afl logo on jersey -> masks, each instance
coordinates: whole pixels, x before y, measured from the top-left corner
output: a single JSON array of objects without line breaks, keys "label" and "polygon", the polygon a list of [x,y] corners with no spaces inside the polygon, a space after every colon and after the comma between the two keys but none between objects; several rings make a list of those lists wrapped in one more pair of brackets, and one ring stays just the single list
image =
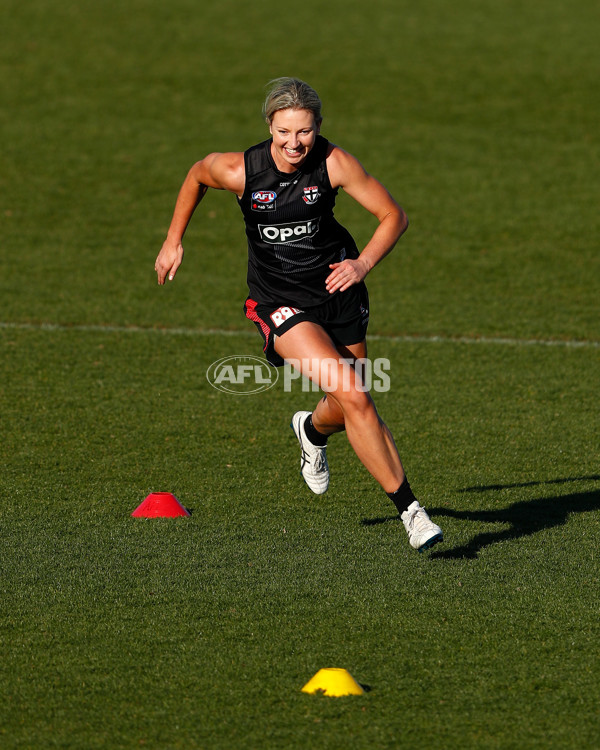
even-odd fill
[{"label": "afl logo on jersey", "polygon": [[260,190],[252,193],[252,200],[251,204],[252,210],[259,211],[275,210],[276,204],[277,192],[270,190]]},{"label": "afl logo on jersey", "polygon": [[304,202],[310,205],[315,204],[319,197],[320,197],[320,193],[318,191],[318,186],[310,186],[312,187],[307,187],[303,189],[304,194],[303,197]]}]

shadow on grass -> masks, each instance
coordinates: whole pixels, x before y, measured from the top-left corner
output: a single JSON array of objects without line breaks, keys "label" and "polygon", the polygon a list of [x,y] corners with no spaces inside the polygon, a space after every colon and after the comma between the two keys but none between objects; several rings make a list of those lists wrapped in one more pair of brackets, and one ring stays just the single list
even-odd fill
[{"label": "shadow on grass", "polygon": [[390,522],[399,522],[402,520],[398,514],[394,516],[388,516],[369,519],[366,518],[361,520],[361,525],[366,526],[372,526]]},{"label": "shadow on grass", "polygon": [[596,481],[600,480],[600,475],[591,475],[587,476],[562,478],[551,480],[533,481],[508,484],[499,484],[483,486],[473,486],[464,488],[460,491],[467,492],[483,492],[493,490],[497,490],[529,487],[534,486],[558,484],[564,484],[581,481]]},{"label": "shadow on grass", "polygon": [[[453,559],[476,558],[480,550],[487,546],[509,540],[527,537],[545,529],[564,525],[570,513],[582,513],[600,509],[600,490],[553,497],[547,497],[514,503],[507,508],[495,510],[481,510],[459,511],[442,507],[427,507],[428,513],[434,521],[438,522],[438,516],[444,516],[463,520],[505,525],[509,527],[501,530],[481,533],[477,535],[466,544],[446,550],[437,547],[430,554],[431,559]],[[479,486],[463,488],[461,492],[479,492],[527,487],[551,484],[564,484],[580,481],[600,481],[600,475],[587,476],[499,485]],[[389,522],[402,522],[398,515],[361,520],[362,526],[371,526]]]},{"label": "shadow on grass", "polygon": [[558,497],[541,498],[515,503],[504,509],[474,511],[458,511],[446,508],[431,508],[429,512],[432,518],[443,516],[472,521],[508,525],[505,529],[481,533],[477,535],[466,544],[449,550],[437,550],[431,553],[431,559],[451,559],[476,558],[480,550],[489,545],[530,536],[542,530],[566,524],[569,514],[589,512],[600,509],[600,491],[589,492],[575,493]]}]

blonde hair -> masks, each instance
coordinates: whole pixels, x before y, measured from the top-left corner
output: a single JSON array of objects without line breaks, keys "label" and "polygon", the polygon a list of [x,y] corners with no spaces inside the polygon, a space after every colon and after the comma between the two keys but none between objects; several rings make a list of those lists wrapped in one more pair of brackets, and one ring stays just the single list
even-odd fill
[{"label": "blonde hair", "polygon": [[315,90],[306,83],[298,79],[289,77],[280,77],[269,82],[267,95],[262,110],[267,124],[271,124],[275,112],[285,109],[302,109],[311,111],[318,125],[322,120],[321,109],[321,101]]}]

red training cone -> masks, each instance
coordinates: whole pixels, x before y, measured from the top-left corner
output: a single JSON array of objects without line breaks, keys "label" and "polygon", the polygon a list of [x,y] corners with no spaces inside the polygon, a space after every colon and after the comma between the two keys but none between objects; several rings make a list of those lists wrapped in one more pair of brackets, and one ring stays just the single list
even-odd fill
[{"label": "red training cone", "polygon": [[157,492],[149,494],[141,504],[130,515],[134,517],[147,517],[145,518],[190,516],[190,514],[181,504],[173,494],[166,492]]}]

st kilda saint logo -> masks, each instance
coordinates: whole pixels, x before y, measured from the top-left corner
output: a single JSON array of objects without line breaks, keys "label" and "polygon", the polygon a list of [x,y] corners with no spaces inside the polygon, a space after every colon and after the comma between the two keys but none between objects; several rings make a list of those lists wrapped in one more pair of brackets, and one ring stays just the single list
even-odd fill
[{"label": "st kilda saint logo", "polygon": [[320,193],[318,191],[318,186],[310,186],[312,187],[307,187],[303,189],[304,194],[303,197],[304,202],[310,205],[315,204],[319,197],[320,197]]},{"label": "st kilda saint logo", "polygon": [[251,209],[255,211],[270,211],[275,210],[277,194],[274,190],[260,190],[252,193]]}]

